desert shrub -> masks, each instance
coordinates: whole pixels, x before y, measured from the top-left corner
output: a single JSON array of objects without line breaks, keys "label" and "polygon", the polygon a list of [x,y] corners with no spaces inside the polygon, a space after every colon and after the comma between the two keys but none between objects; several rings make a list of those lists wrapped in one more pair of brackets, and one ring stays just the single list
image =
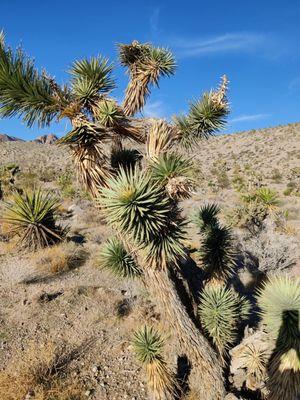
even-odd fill
[{"label": "desert shrub", "polygon": [[63,196],[67,198],[72,198],[76,195],[76,191],[73,184],[73,173],[69,170],[67,170],[59,176],[57,180],[58,186]]},{"label": "desert shrub", "polygon": [[278,220],[282,219],[283,215],[279,208],[279,202],[277,193],[269,188],[262,187],[252,191],[248,192],[241,195],[241,200],[240,204],[227,214],[227,218],[233,226],[234,225],[248,229],[252,234],[256,234],[262,230],[266,219],[270,216],[275,220]]},{"label": "desert shrub", "polygon": [[276,183],[280,183],[282,180],[282,175],[278,168],[276,168],[271,171],[271,179]]},{"label": "desert shrub", "polygon": [[72,360],[71,354],[66,351],[65,347],[59,346],[52,343],[48,343],[43,345],[32,344],[23,352],[14,357],[10,362],[7,368],[0,372],[0,398],[7,400],[22,400],[32,398],[35,400],[84,400],[84,386],[77,377],[71,376],[71,372],[69,364]]},{"label": "desert shrub", "polygon": [[252,270],[253,272],[267,274],[275,274],[287,270],[293,266],[297,260],[297,248],[298,250],[297,242],[294,238],[277,232],[272,229],[264,228],[258,236],[249,240],[243,245],[244,247],[243,251],[245,259],[244,260],[245,266]]},{"label": "desert shrub", "polygon": [[244,177],[238,174],[235,174],[232,179],[233,188],[239,192],[240,192],[246,189],[246,183]]},{"label": "desert shrub", "polygon": [[202,326],[212,340],[218,352],[222,355],[233,345],[237,338],[237,333],[239,325],[243,319],[248,319],[250,308],[250,303],[245,298],[238,295],[233,289],[220,286],[206,286],[200,296],[200,301],[198,311]]},{"label": "desert shrub", "polygon": [[283,193],[286,196],[292,195],[296,195],[300,194],[300,182],[298,185],[296,181],[291,181],[289,182],[288,182],[287,186]]},{"label": "desert shrub", "polygon": [[60,202],[48,192],[44,192],[39,189],[29,192],[25,191],[24,194],[15,193],[10,201],[6,205],[6,209],[3,220],[6,223],[11,227],[11,234],[19,237],[18,245],[33,250],[55,244],[57,242],[62,240],[67,231],[56,224],[56,213],[59,206]]},{"label": "desert shrub", "polygon": [[49,247],[44,249],[36,254],[35,259],[35,264],[39,270],[41,270],[49,274],[58,274],[72,270],[84,264],[87,259],[88,255],[87,251],[83,247],[76,244],[72,242],[68,242]]}]

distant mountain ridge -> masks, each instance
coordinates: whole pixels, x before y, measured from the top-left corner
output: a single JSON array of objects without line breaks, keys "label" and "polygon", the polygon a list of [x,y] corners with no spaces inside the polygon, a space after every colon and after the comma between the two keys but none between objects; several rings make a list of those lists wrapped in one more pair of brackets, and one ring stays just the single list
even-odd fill
[{"label": "distant mountain ridge", "polygon": [[[33,140],[30,141],[33,142],[41,144],[54,144],[58,139],[58,137],[56,135],[52,134],[44,134],[46,135],[42,135]],[[6,135],[8,134],[0,134],[0,143],[3,142],[24,142],[26,141],[22,139],[17,137]]]},{"label": "distant mountain ridge", "polygon": [[10,136],[6,134],[0,134],[0,142],[7,142],[20,141],[24,142],[24,140],[13,136]]}]

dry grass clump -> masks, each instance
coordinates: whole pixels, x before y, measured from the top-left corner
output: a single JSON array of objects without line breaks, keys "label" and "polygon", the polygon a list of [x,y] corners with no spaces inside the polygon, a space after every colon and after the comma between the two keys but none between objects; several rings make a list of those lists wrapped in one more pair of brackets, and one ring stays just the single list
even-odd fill
[{"label": "dry grass clump", "polygon": [[7,400],[22,400],[26,399],[41,400],[84,400],[84,387],[77,377],[70,376],[70,362],[72,361],[74,354],[66,352],[66,347],[55,345],[51,342],[40,346],[30,344],[24,353],[17,355],[11,362],[5,370],[0,372],[0,398]]},{"label": "dry grass clump", "polygon": [[67,242],[50,247],[44,249],[36,254],[35,259],[35,265],[40,269],[50,274],[58,274],[66,272],[82,266],[88,257],[88,253],[83,247],[71,242]]}]

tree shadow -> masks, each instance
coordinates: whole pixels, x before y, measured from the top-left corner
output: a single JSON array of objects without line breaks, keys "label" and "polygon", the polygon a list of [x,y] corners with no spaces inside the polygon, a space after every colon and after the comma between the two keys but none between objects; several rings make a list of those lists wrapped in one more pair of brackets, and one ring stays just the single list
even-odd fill
[{"label": "tree shadow", "polygon": [[285,399],[288,400],[300,400],[300,373],[299,369],[300,357],[300,335],[299,314],[299,310],[295,309],[282,311],[282,321],[281,325],[274,349],[267,365],[267,369],[268,379],[266,385],[269,392],[268,399],[273,400]]},{"label": "tree shadow", "polygon": [[186,395],[189,391],[190,390],[188,382],[189,380],[189,376],[191,372],[191,365],[186,355],[182,355],[178,357],[177,362],[177,369],[176,380],[178,384],[178,387],[175,395],[175,399],[178,400],[182,398],[182,396]]}]

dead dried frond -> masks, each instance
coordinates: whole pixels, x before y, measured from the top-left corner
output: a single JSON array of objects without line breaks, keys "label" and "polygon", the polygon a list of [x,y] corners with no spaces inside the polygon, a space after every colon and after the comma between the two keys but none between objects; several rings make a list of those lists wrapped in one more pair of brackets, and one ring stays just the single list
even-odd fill
[{"label": "dead dried frond", "polygon": [[167,152],[171,148],[173,144],[175,139],[174,132],[173,128],[169,125],[168,125],[166,121],[157,119],[152,119],[149,131],[146,142],[146,154],[149,159],[156,160],[158,156],[163,154]]}]

